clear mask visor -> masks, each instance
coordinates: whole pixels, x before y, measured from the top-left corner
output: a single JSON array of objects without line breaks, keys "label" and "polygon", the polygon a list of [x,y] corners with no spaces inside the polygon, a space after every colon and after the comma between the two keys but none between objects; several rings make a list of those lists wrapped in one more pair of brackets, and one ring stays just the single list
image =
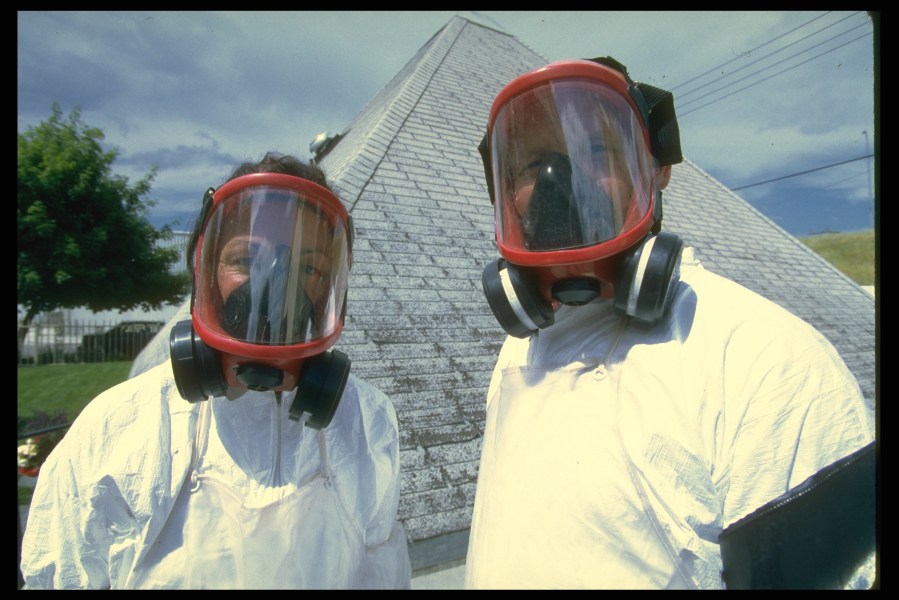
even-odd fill
[{"label": "clear mask visor", "polygon": [[599,82],[587,79],[569,79],[546,82],[514,97],[498,111],[493,127],[491,144],[496,202],[495,206],[499,241],[512,249],[533,252],[565,250],[593,246],[616,238],[634,228],[644,217],[651,207],[653,162],[639,117],[620,93]]},{"label": "clear mask visor", "polygon": [[255,345],[284,346],[309,343],[330,336],[340,327],[346,295],[350,261],[345,216],[339,200],[276,185],[253,185],[232,192],[213,208],[203,233],[197,269],[197,287],[194,310],[197,317],[208,330],[237,341]]}]

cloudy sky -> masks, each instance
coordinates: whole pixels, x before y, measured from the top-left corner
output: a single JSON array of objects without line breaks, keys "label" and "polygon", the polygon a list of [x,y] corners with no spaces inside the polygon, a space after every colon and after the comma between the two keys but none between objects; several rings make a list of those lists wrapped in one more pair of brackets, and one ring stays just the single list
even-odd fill
[{"label": "cloudy sky", "polygon": [[[18,17],[18,133],[49,118],[54,101],[66,113],[79,106],[83,122],[105,132],[105,143],[120,150],[112,170],[135,181],[157,164],[151,197],[157,200],[149,221],[188,230],[205,188],[219,185],[233,165],[273,149],[309,158],[309,144],[320,130],[341,131],[427,41],[457,13],[450,11],[395,12],[19,12]],[[599,12],[486,11],[465,14],[511,34],[548,60],[611,55],[627,65],[633,78],[674,91],[685,155],[794,235],[869,229],[873,226],[874,161],[874,113],[873,27],[867,12]]]}]

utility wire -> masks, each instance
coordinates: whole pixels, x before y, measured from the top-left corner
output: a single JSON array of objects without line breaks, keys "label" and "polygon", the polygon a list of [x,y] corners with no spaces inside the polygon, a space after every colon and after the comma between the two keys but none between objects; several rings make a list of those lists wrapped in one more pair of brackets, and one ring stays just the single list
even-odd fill
[{"label": "utility wire", "polygon": [[842,161],[787,175],[759,182],[731,188],[731,191],[736,191],[765,184],[814,172],[857,161],[873,157],[873,153],[867,155]]},{"label": "utility wire", "polygon": [[[760,58],[755,58],[744,65],[711,81],[702,84],[688,91],[677,94],[678,98],[678,106],[681,108],[713,93],[709,92],[703,96],[684,101],[684,97],[707,88],[716,82],[732,76],[736,73],[766,60],[772,56],[812,37],[832,27],[859,15],[862,11],[856,11],[803,37],[799,40],[791,43]],[[674,90],[679,89],[692,82],[733,62],[744,58],[755,53],[760,49],[782,38],[807,26],[830,13],[828,11],[762,44],[703,73],[669,89]],[[867,24],[869,20],[848,30],[830,37],[827,41],[831,41],[842,35]],[[809,51],[810,48],[791,55],[791,58]],[[738,82],[733,82],[714,91],[720,91]],[[784,60],[767,67],[769,69],[786,61]],[[752,74],[756,75],[767,69],[763,68]],[[784,72],[782,72],[763,80],[764,81]],[[823,42],[811,48],[821,46]],[[687,113],[681,112],[681,117]],[[743,81],[747,76],[738,81]]]},{"label": "utility wire", "polygon": [[[755,64],[759,63],[772,56],[806,40],[815,35],[852,17],[857,13],[844,18],[839,21],[830,24],[798,40],[754,60],[728,73],[722,75],[710,81],[678,95],[682,102],[684,97],[689,95],[713,84],[718,81],[732,76],[742,70],[750,67]],[[851,31],[865,25],[864,23],[852,28],[837,34],[815,45],[794,54],[789,57],[753,73],[752,75],[758,74],[766,69],[771,68],[791,58],[798,56]],[[715,92],[709,92],[700,98],[704,97]],[[727,85],[719,89],[719,90],[728,87]],[[697,99],[693,99],[688,102],[692,102]],[[736,82],[743,81],[741,79]],[[728,85],[733,85],[734,82]]]},{"label": "utility wire", "polygon": [[[683,103],[681,105],[689,105],[701,99],[718,92],[776,66],[835,39],[837,36],[832,37],[793,55],[783,59],[734,81]],[[757,84],[765,82],[787,71],[806,63],[813,59],[824,55],[852,42],[872,34],[869,32],[840,45],[832,48],[794,66],[759,80],[749,86],[743,87],[740,91]],[[838,35],[843,35],[864,25],[860,25],[844,32]],[[718,100],[713,101],[705,104],[703,106],[713,103]],[[717,99],[726,98],[729,94]]]},{"label": "utility wire", "polygon": [[[753,60],[734,70],[678,95],[681,99],[749,67],[765,60],[859,14],[860,10],[804,36],[798,40]],[[742,59],[830,14],[828,11],[752,49],[737,56],[682,83],[669,88],[673,91],[683,87],[738,60]],[[872,34],[867,33],[803,61],[718,98],[679,114],[682,117],[756,85],[770,80],[780,75],[865,37]],[[812,50],[865,25],[865,23],[838,33],[823,41],[739,79],[690,100],[682,104],[688,105],[717,92],[718,92]],[[766,184],[870,158],[874,154],[867,155],[763,181],[732,188],[731,190],[736,191]]]},{"label": "utility wire", "polygon": [[755,82],[696,107],[683,113],[679,113],[679,117],[685,116],[700,109],[720,101],[728,97],[759,84],[770,80],[777,76],[803,65],[824,55],[834,51],[842,47],[872,34],[870,32],[862,35],[812,57],[801,62],[786,68],[764,79]]},{"label": "utility wire", "polygon": [[[807,198],[813,195],[820,195],[820,189],[824,189],[826,190],[831,189],[842,183],[856,179],[865,175],[865,172],[860,172],[845,178],[830,182],[815,189],[805,191],[800,193],[798,192],[790,197],[790,201],[798,201],[802,199]],[[867,199],[874,201],[869,195]]]},{"label": "utility wire", "polygon": [[684,82],[671,88],[672,92],[677,89],[725,66],[735,61],[740,59],[744,56],[758,50],[815,21],[827,15],[832,11],[828,11],[814,18],[807,22],[792,29],[745,53],[743,53]]}]

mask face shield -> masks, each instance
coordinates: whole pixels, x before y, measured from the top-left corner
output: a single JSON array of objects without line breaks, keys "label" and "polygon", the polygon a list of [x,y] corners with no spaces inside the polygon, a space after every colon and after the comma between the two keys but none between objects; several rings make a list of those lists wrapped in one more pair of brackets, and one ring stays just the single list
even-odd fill
[{"label": "mask face shield", "polygon": [[302,358],[321,353],[335,343],[342,329],[350,264],[348,216],[341,202],[328,190],[309,181],[283,174],[255,173],[230,180],[215,192],[211,211],[199,240],[196,261],[193,319],[196,332],[210,346],[230,355],[272,362]]},{"label": "mask face shield", "polygon": [[565,61],[518,78],[501,91],[494,104],[488,126],[494,180],[497,241],[501,254],[513,264],[539,266],[581,263],[609,257],[633,245],[646,235],[653,223],[653,185],[654,163],[650,152],[648,135],[635,104],[628,94],[628,82],[604,67],[585,61]]}]

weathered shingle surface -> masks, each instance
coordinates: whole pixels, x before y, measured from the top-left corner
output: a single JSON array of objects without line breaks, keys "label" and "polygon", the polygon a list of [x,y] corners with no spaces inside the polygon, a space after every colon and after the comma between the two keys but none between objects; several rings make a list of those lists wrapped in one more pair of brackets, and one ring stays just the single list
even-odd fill
[{"label": "weathered shingle surface", "polygon": [[[347,127],[338,143],[320,162],[355,219],[356,239],[346,328],[337,346],[350,355],[354,372],[389,394],[397,410],[401,434],[402,488],[400,515],[413,546],[427,540],[465,539],[473,504],[483,428],[485,396],[492,368],[504,337],[480,289],[482,268],[497,257],[492,213],[477,146],[485,131],[488,112],[496,93],[515,76],[547,63],[519,40],[458,16],[440,29]],[[871,406],[874,402],[874,300],[865,291],[687,159],[676,167],[664,196],[665,228],[680,235],[708,268],[770,298],[814,325],[833,342],[856,376]],[[459,543],[432,546],[447,560],[458,558]],[[414,568],[425,563],[413,553]]]},{"label": "weathered shingle surface", "polygon": [[[483,266],[495,256],[493,218],[476,147],[483,133],[491,100],[512,73],[521,70],[520,46],[513,39],[458,18],[439,31],[348,127],[339,143],[321,162],[351,212],[357,229],[347,323],[338,346],[352,357],[353,371],[390,395],[400,422],[403,483],[400,516],[412,541],[469,528],[484,416],[484,395],[503,336],[484,301],[480,278]],[[543,60],[528,52],[526,59],[535,66]]]},{"label": "weathered shingle surface", "polygon": [[677,166],[664,196],[665,228],[677,233],[693,247],[705,266],[771,299],[816,327],[834,344],[857,379],[868,403],[873,411],[875,395],[875,305],[871,295],[797,239],[786,232],[692,163],[687,161]]}]

